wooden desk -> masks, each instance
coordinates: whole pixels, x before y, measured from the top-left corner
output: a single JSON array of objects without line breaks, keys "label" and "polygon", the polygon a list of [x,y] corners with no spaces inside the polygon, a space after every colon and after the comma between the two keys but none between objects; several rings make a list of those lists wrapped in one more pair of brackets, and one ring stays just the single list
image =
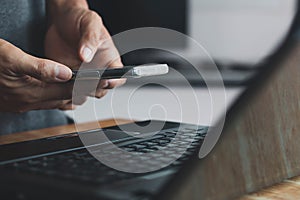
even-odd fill
[{"label": "wooden desk", "polygon": [[133,121],[122,119],[107,119],[109,120],[105,120],[97,122],[91,122],[78,125],[80,126],[75,126],[75,124],[73,124],[48,128],[37,130],[12,134],[8,135],[0,136],[0,145],[4,144],[8,144],[18,142],[26,141],[30,140],[43,138],[48,137],[65,134],[80,131],[84,131],[94,129],[96,129],[100,127],[103,128],[116,125],[117,124],[124,124],[132,122]]},{"label": "wooden desk", "polygon": [[238,200],[296,200],[300,199],[300,176],[287,180],[286,180],[279,184],[277,184],[271,187],[267,188],[255,193],[250,195],[246,195]]},{"label": "wooden desk", "polygon": [[[300,199],[300,177],[295,177],[295,178],[288,180],[281,183],[265,189],[256,193],[243,196],[238,200],[295,200]],[[0,136],[0,144],[6,144],[41,138],[69,133],[75,132],[79,129],[73,123],[72,125],[68,125],[31,131],[13,134],[4,136]],[[80,126],[80,131],[83,131],[92,129],[99,128],[99,124],[103,128],[116,125],[117,124],[123,124],[130,123],[130,120],[120,119],[111,119],[97,122],[93,122],[82,124]]]}]

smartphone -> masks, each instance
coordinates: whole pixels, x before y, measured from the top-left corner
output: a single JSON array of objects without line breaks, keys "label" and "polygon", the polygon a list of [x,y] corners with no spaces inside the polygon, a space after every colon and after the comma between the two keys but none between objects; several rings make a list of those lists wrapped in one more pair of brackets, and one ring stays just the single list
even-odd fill
[{"label": "smartphone", "polygon": [[167,74],[169,71],[169,66],[166,64],[156,64],[154,65],[147,65],[131,66],[127,66],[120,68],[111,68],[103,70],[99,69],[92,69],[73,71],[72,81],[73,80],[83,80],[104,79],[110,79],[131,78],[138,78],[151,76],[162,75]]}]

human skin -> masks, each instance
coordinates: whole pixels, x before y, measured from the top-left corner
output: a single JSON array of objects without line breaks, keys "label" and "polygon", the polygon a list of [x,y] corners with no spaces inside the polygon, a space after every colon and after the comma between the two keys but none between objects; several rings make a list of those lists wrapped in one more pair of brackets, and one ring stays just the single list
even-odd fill
[{"label": "human skin", "polygon": [[[88,8],[87,0],[47,0],[47,10],[49,18],[49,26],[45,42],[45,52],[47,57],[53,60],[57,61],[66,65],[73,69],[77,69],[81,66],[82,62],[91,62],[93,58],[94,66],[101,68],[108,67],[110,68],[123,66],[116,48],[111,39],[110,35],[105,27],[101,18],[98,14]],[[96,90],[89,95],[97,98],[101,98],[107,93],[107,89],[113,88],[122,85],[126,80],[106,80],[100,82]],[[86,98],[82,96],[73,99],[73,103],[79,103],[80,104],[84,102]],[[96,53],[96,58],[94,57]]]},{"label": "human skin", "polygon": [[124,80],[119,80],[101,81],[98,86],[96,91],[88,91],[80,94],[74,103],[73,83],[69,81],[72,75],[71,69],[77,69],[83,61],[90,62],[97,51],[101,51],[99,58],[110,67],[122,66],[120,59],[114,59],[118,57],[118,53],[112,42],[105,42],[110,36],[103,24],[101,18],[94,12],[89,10],[85,0],[47,0],[47,13],[49,24],[45,42],[45,52],[48,59],[38,58],[30,55],[5,40],[0,39],[0,112],[24,112],[32,110],[49,109],[54,109],[69,110],[75,108],[74,104],[81,104],[85,102],[87,96],[94,96],[98,98],[102,97],[107,93],[106,89],[115,87],[124,83]]}]

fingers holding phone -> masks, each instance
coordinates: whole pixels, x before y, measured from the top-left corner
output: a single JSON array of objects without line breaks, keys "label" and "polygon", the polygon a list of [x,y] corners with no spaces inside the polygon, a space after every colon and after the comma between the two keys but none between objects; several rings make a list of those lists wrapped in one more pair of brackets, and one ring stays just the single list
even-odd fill
[{"label": "fingers holding phone", "polygon": [[72,76],[72,72],[68,67],[56,62],[31,56],[8,42],[4,40],[0,40],[0,86],[1,90],[0,103],[0,112],[23,112],[31,110],[48,109],[56,109],[62,107],[64,103],[64,101],[72,96],[72,84],[66,84],[66,82],[70,80]]}]

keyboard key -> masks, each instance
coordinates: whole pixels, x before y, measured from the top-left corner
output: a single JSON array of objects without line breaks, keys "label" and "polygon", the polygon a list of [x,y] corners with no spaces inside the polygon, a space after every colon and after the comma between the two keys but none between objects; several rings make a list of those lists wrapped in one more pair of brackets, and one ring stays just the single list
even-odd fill
[{"label": "keyboard key", "polygon": [[132,144],[134,145],[127,146],[127,147],[135,149],[135,150],[142,149],[148,147],[146,145],[136,144]]},{"label": "keyboard key", "polygon": [[121,148],[124,150],[130,152],[134,151],[136,149],[133,147],[123,147],[125,148]]}]

